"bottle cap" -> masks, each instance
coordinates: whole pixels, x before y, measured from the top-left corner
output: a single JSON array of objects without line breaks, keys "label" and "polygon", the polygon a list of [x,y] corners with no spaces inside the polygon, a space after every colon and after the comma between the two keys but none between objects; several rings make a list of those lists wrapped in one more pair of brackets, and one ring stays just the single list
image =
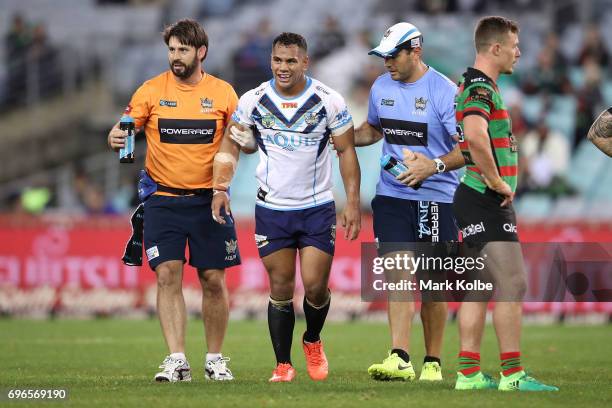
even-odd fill
[{"label": "bottle cap", "polygon": [[390,154],[386,154],[382,156],[380,160],[380,165],[383,167],[387,165],[387,164],[390,160],[392,156]]}]

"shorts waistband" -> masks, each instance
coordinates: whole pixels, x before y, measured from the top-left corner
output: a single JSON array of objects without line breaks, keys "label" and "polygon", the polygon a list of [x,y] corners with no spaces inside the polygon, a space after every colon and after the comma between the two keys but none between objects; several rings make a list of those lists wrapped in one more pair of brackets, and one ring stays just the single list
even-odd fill
[{"label": "shorts waistband", "polygon": [[503,201],[503,197],[498,193],[491,189],[487,187],[483,193],[482,193],[463,183],[461,183],[458,188],[464,191],[477,197],[481,197],[484,196],[490,199],[492,199],[500,203]]},{"label": "shorts waistband", "polygon": [[212,188],[188,189],[182,189],[171,187],[166,186],[159,184],[157,186],[157,191],[165,192],[168,193],[181,196],[194,195],[198,195],[205,196],[212,195]]}]

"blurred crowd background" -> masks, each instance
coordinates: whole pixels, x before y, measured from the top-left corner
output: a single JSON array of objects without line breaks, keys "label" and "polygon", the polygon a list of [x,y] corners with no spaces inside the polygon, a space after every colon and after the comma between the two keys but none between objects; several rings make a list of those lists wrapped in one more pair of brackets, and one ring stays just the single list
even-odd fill
[{"label": "blurred crowd background", "polygon": [[[501,91],[511,111],[514,133],[520,142],[520,188],[516,206],[521,219],[564,221],[569,219],[612,220],[612,162],[586,142],[587,130],[600,111],[612,104],[612,1],[608,0],[362,0],[311,1],[263,0],[123,0],[1,0],[0,31],[3,37],[0,56],[0,211],[9,214],[58,215],[126,214],[135,206],[136,175],[144,160],[144,137],[136,145],[137,164],[119,165],[116,153],[107,150],[106,133],[117,120],[135,89],[145,80],[167,69],[167,54],[160,33],[165,25],[185,16],[199,19],[209,35],[210,49],[204,69],[231,83],[239,95],[270,78],[269,59],[272,38],[282,31],[295,31],[307,37],[312,64],[310,74],[345,95],[357,126],[366,119],[369,87],[384,70],[383,60],[367,55],[387,27],[399,21],[410,21],[424,33],[424,60],[456,82],[474,57],[472,38],[475,22],[483,15],[500,14],[520,22],[521,58],[515,75],[500,78]],[[233,188],[233,211],[238,217],[252,215],[255,198],[254,170],[257,156],[242,157]],[[379,171],[380,144],[358,150],[362,171],[362,203],[368,211]],[[337,198],[342,199],[342,184],[336,167]]]}]

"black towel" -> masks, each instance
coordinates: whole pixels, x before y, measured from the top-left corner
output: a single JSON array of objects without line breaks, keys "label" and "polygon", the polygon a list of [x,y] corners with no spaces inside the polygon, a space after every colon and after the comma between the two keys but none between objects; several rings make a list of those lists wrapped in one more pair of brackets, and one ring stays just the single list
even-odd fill
[{"label": "black towel", "polygon": [[129,266],[142,266],[143,239],[144,215],[144,204],[141,203],[134,212],[131,217],[132,236],[131,236],[126,245],[124,255],[122,259],[123,263]]}]

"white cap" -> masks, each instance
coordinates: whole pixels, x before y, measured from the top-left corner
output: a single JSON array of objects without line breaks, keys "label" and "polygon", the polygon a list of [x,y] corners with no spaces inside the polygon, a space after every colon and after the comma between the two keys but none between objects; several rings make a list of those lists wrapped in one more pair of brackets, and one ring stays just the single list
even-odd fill
[{"label": "white cap", "polygon": [[397,51],[398,46],[407,42],[410,41],[410,48],[418,47],[422,46],[422,33],[413,25],[406,22],[402,22],[394,25],[387,30],[383,36],[379,45],[368,53],[369,55],[373,54],[383,58],[390,56]]}]

